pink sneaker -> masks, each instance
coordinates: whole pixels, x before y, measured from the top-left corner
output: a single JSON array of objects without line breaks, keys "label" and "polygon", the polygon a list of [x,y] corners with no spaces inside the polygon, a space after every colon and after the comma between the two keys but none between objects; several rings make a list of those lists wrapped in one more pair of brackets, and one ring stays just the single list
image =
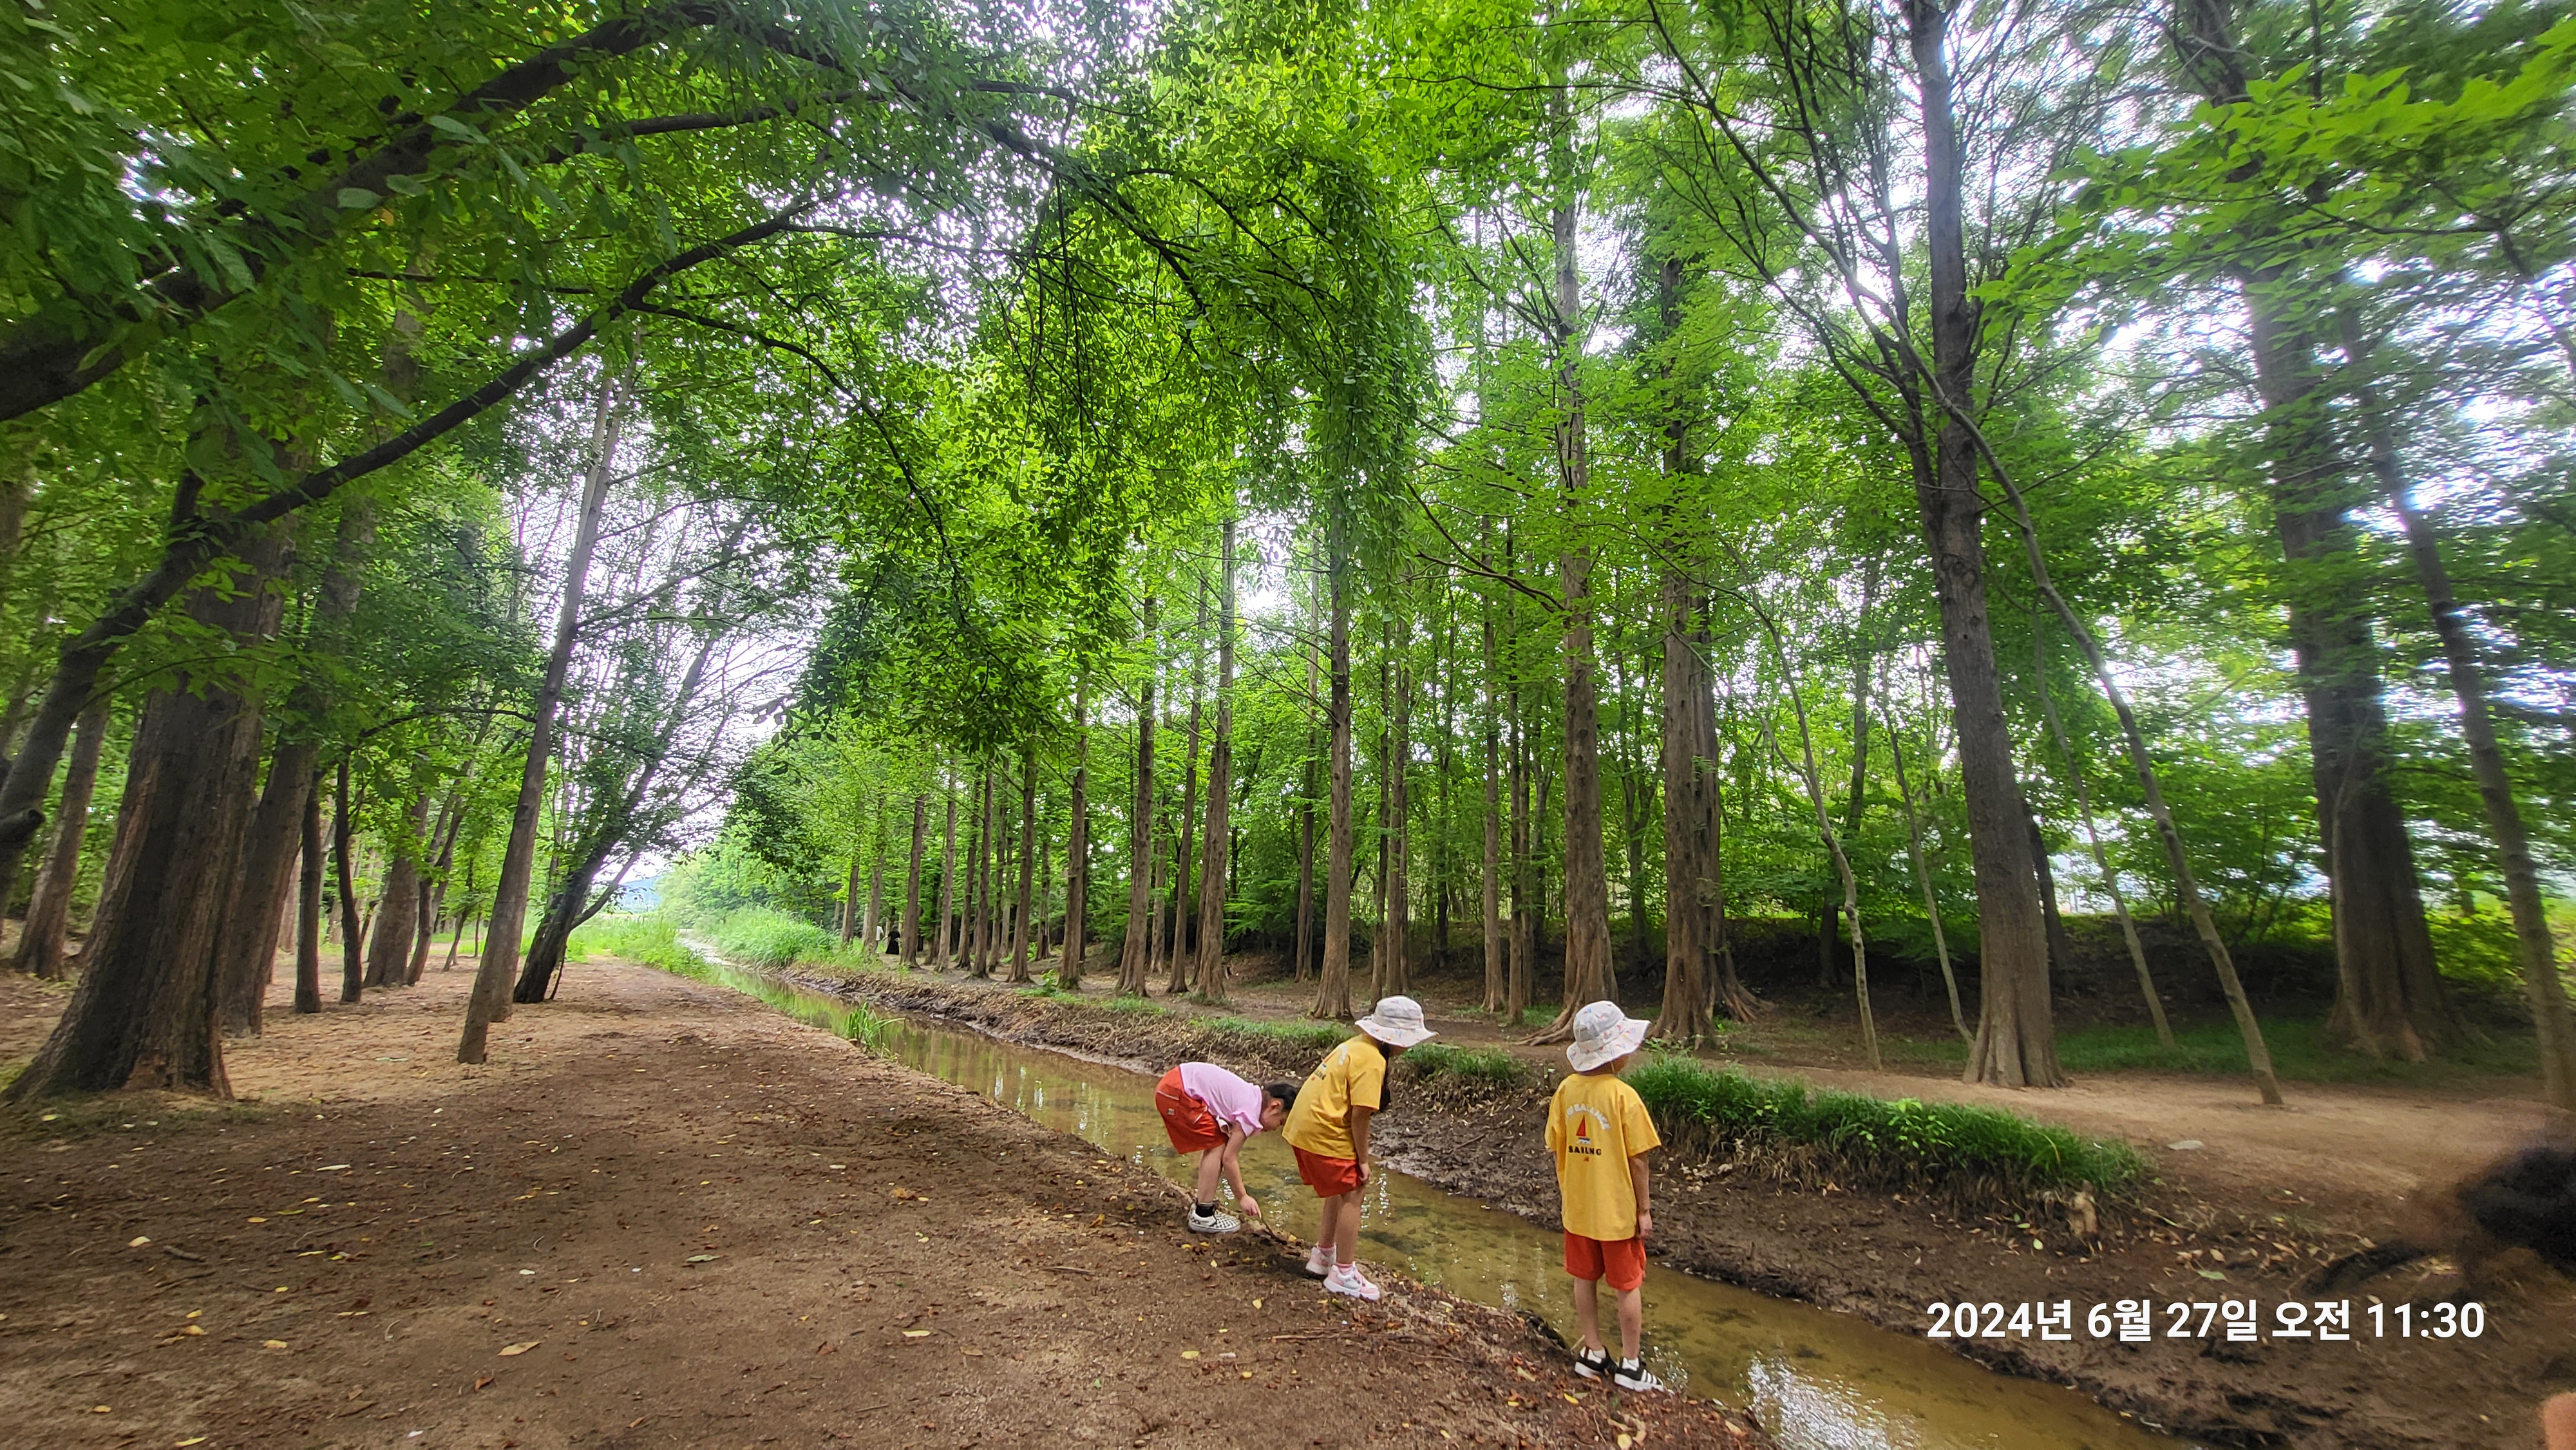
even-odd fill
[{"label": "pink sneaker", "polygon": [[1327,1245],[1320,1244],[1311,1248],[1304,1267],[1305,1274],[1310,1278],[1323,1279],[1329,1276],[1336,1262],[1335,1252]]},{"label": "pink sneaker", "polygon": [[1348,1295],[1370,1302],[1376,1302],[1380,1297],[1379,1287],[1364,1276],[1356,1264],[1338,1264],[1325,1278],[1324,1287],[1327,1292]]}]

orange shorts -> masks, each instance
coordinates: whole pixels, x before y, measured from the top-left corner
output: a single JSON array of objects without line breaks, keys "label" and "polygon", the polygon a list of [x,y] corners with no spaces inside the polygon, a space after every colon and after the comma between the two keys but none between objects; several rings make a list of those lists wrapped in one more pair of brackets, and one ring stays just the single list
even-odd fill
[{"label": "orange shorts", "polygon": [[1179,1153],[1195,1153],[1222,1146],[1226,1141],[1226,1135],[1206,1105],[1183,1090],[1179,1068],[1174,1067],[1159,1080],[1155,1092],[1155,1105],[1162,1118],[1174,1150]]},{"label": "orange shorts", "polygon": [[1321,1197],[1332,1197],[1353,1191],[1362,1186],[1358,1163],[1352,1159],[1333,1158],[1315,1154],[1292,1146],[1300,1178]]},{"label": "orange shorts", "polygon": [[1633,1237],[1618,1241],[1601,1241],[1566,1231],[1564,1235],[1563,1259],[1566,1270],[1573,1278],[1590,1281],[1606,1279],[1613,1289],[1623,1292],[1640,1288],[1645,1268],[1645,1255],[1641,1238]]}]

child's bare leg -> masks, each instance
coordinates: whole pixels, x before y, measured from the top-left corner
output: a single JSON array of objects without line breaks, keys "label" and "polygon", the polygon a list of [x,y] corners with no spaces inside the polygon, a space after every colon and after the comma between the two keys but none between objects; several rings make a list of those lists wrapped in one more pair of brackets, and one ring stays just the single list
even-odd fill
[{"label": "child's bare leg", "polygon": [[1577,1310],[1580,1341],[1580,1349],[1595,1354],[1605,1353],[1599,1330],[1598,1299],[1598,1280],[1576,1279],[1573,1283],[1573,1299]]},{"label": "child's bare leg", "polygon": [[1221,1170],[1221,1150],[1211,1148],[1202,1152],[1197,1170],[1195,1203],[1212,1204],[1216,1202],[1216,1192]]},{"label": "child's bare leg", "polygon": [[1642,1331],[1642,1286],[1617,1291],[1616,1313],[1622,1344],[1622,1361],[1633,1361],[1639,1357]]},{"label": "child's bare leg", "polygon": [[1356,1262],[1356,1242],[1361,1216],[1358,1193],[1347,1192],[1328,1199],[1327,1220],[1332,1228],[1330,1241],[1335,1247],[1337,1262],[1348,1265]]}]

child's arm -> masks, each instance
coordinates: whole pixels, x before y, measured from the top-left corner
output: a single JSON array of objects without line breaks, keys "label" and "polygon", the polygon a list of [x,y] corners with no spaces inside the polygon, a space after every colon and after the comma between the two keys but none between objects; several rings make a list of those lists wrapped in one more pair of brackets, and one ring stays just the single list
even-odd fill
[{"label": "child's arm", "polygon": [[1641,1240],[1652,1233],[1649,1191],[1649,1170],[1645,1153],[1629,1157],[1628,1167],[1636,1208],[1637,1235]]},{"label": "child's arm", "polygon": [[1348,1129],[1361,1182],[1364,1186],[1370,1179],[1368,1124],[1375,1109],[1355,1104],[1348,1109]]},{"label": "child's arm", "polygon": [[1221,1150],[1221,1162],[1226,1182],[1232,1185],[1237,1201],[1245,1214],[1255,1217],[1262,1217],[1262,1209],[1246,1186],[1239,1162],[1239,1152],[1246,1136],[1242,1128],[1229,1122],[1225,1126],[1226,1140]]}]

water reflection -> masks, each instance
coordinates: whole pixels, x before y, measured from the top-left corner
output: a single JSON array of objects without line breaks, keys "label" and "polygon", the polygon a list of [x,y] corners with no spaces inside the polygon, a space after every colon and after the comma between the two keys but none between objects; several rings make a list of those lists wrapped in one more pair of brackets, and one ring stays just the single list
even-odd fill
[{"label": "water reflection", "polygon": [[[2152,1434],[2068,1390],[1989,1373],[1920,1339],[1873,1328],[1856,1319],[1659,1269],[1648,1277],[1646,1329],[1656,1372],[1698,1394],[1752,1407],[1784,1450],[2178,1450],[2182,1442]],[[1570,1337],[1575,1319],[1553,1230],[1389,1171],[1373,1178],[1363,1207],[1362,1256],[1469,1299],[1535,1314]],[[1045,1125],[1078,1135],[1114,1157],[1187,1184],[1196,1161],[1173,1154],[1151,1102],[1151,1081],[1124,1070],[905,1020],[881,1044],[888,1056],[950,1082],[971,1087]],[[1242,1155],[1248,1184],[1278,1227],[1310,1240],[1317,1224],[1316,1199],[1296,1179],[1292,1154],[1273,1134],[1254,1138]],[[728,980],[798,1018],[846,1035],[847,1006],[746,973],[727,973]]]}]

